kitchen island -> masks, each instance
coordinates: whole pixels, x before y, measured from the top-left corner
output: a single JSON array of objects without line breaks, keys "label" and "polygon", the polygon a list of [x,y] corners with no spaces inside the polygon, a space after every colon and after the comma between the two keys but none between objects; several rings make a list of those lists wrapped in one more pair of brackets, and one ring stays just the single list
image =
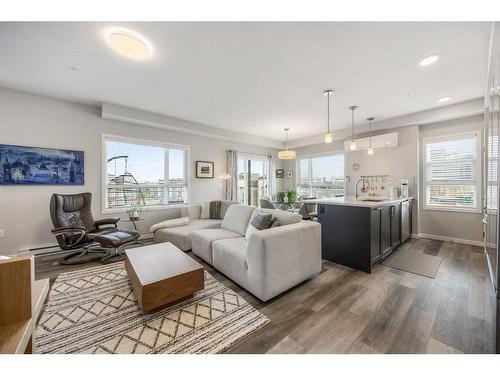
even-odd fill
[{"label": "kitchen island", "polygon": [[316,199],[318,220],[322,226],[322,257],[327,260],[370,273],[373,266],[387,257],[402,243],[411,237],[411,222],[413,197],[398,198],[352,197]]}]

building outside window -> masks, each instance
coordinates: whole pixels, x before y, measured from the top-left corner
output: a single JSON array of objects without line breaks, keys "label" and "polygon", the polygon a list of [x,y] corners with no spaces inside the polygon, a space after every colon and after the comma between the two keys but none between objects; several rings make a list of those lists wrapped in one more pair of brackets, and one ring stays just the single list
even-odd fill
[{"label": "building outside window", "polygon": [[298,195],[304,197],[313,197],[322,198],[339,197],[344,195],[345,191],[345,179],[344,154],[329,155],[310,157],[303,157],[296,160],[296,183]]},{"label": "building outside window", "polygon": [[467,211],[479,212],[480,208],[481,180],[480,147],[480,136],[478,132],[450,135],[423,139],[424,157],[424,208],[431,209]]},{"label": "building outside window", "polygon": [[111,136],[104,136],[104,143],[104,200],[104,209],[110,211],[126,210],[134,206],[149,207],[159,207],[186,203],[188,198],[188,180],[187,171],[188,147],[184,146],[165,144]]},{"label": "building outside window", "polygon": [[269,171],[269,161],[267,156],[253,155],[238,153],[238,201],[243,204],[258,207],[261,198],[268,195]]}]

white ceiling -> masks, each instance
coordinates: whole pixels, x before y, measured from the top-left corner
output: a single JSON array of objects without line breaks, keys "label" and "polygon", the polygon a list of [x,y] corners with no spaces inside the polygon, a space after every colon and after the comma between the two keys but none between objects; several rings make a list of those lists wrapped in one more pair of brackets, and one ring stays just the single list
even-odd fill
[{"label": "white ceiling", "polygon": [[[110,102],[276,140],[283,139],[283,128],[290,127],[290,139],[296,139],[324,132],[326,127],[326,100],[321,91],[331,88],[335,91],[333,99],[334,130],[350,127],[349,105],[358,105],[356,125],[366,124],[365,118],[372,116],[380,120],[437,107],[436,99],[443,96],[453,96],[452,103],[482,96],[486,77],[488,43],[490,24],[469,22],[411,23],[372,22],[368,23],[127,23],[120,24],[149,38],[154,47],[154,55],[149,61],[132,61],[115,54],[104,41],[103,30],[117,23],[5,23],[0,23],[0,86],[19,89],[87,103]],[[427,67],[418,66],[420,59],[432,54],[440,54],[439,62]]]}]

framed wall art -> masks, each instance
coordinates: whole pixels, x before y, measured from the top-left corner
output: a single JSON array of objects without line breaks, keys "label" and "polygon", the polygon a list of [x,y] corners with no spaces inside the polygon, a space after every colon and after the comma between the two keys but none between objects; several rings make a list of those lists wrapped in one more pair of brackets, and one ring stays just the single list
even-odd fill
[{"label": "framed wall art", "polygon": [[9,145],[0,144],[0,185],[84,185],[84,152],[80,151]]},{"label": "framed wall art", "polygon": [[196,161],[196,178],[204,178],[213,179],[214,177],[214,162],[204,161]]}]

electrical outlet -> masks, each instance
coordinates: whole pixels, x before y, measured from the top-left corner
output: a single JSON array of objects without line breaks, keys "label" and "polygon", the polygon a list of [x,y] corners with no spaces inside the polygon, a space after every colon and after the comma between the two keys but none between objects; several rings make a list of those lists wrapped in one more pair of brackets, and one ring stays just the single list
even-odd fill
[{"label": "electrical outlet", "polygon": [[0,229],[0,239],[4,239],[5,237],[5,231],[4,229]]}]

